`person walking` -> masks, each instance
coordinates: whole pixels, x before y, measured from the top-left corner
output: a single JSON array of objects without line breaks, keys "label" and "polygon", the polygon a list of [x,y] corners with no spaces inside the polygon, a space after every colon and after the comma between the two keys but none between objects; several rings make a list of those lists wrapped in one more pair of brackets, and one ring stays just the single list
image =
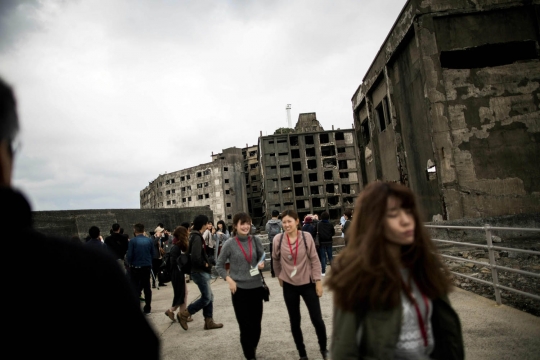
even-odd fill
[{"label": "person walking", "polygon": [[119,223],[112,224],[111,235],[105,238],[104,242],[115,258],[124,272],[126,272],[124,261],[127,252],[128,246],[128,239],[122,234],[120,232],[121,229]]},{"label": "person walking", "polygon": [[[185,274],[180,268],[177,261],[180,255],[188,251],[188,231],[184,226],[180,226],[175,229],[173,233],[172,246],[169,253],[170,257],[170,262],[171,284],[172,282],[174,296],[173,297],[172,306],[164,313],[174,322],[175,320],[175,312],[179,307],[181,312],[187,308],[187,300],[188,290],[186,285]],[[193,321],[190,316],[187,321]]]},{"label": "person walking", "polygon": [[357,202],[354,219],[347,233],[348,245],[334,261],[333,268],[325,282],[334,294],[334,315],[331,353],[333,359],[355,359],[362,358],[385,359],[425,359],[460,360],[464,358],[463,338],[459,318],[446,296],[452,287],[450,273],[438,255],[436,249],[423,225],[413,192],[404,185],[387,182],[373,182],[363,190]]},{"label": "person walking", "polygon": [[144,225],[140,223],[134,224],[134,238],[131,239],[128,244],[128,249],[126,258],[129,265],[130,272],[130,276],[137,294],[140,294],[143,290],[145,304],[143,311],[145,315],[149,315],[151,311],[152,291],[150,287],[150,280],[153,255],[154,257],[155,248],[153,244],[153,240],[148,237],[144,236]]},{"label": "person walking", "polygon": [[328,359],[327,336],[325,324],[323,320],[319,298],[323,295],[323,291],[321,279],[321,266],[312,235],[308,232],[298,230],[299,222],[298,214],[292,210],[286,210],[280,215],[285,233],[275,236],[272,255],[274,262],[274,270],[283,289],[283,294],[289,317],[292,335],[301,359],[302,360],[308,359],[301,328],[300,297],[304,300],[317,335],[320,351],[324,359]]},{"label": "person walking", "polygon": [[193,229],[190,234],[188,252],[190,256],[192,269],[191,278],[198,287],[201,293],[200,298],[188,306],[186,310],[180,311],[177,315],[177,319],[184,330],[188,330],[188,318],[202,309],[205,322],[204,329],[207,330],[222,328],[223,324],[214,322],[213,315],[213,295],[210,284],[210,273],[212,265],[208,257],[201,231],[207,228],[208,218],[206,215],[198,215],[193,222]]},{"label": "person walking", "polygon": [[325,276],[327,264],[331,264],[333,257],[333,237],[335,234],[335,229],[333,225],[329,222],[329,213],[325,211],[321,213],[321,219],[315,226],[315,234],[318,234],[319,238],[319,243],[318,254],[321,262],[322,274],[323,278]]},{"label": "person walking", "polygon": [[268,235],[269,245],[269,249],[271,276],[273,278],[275,277],[275,273],[273,265],[272,253],[273,247],[273,240],[276,235],[283,232],[281,219],[280,221],[279,217],[279,210],[272,210],[272,218],[266,223],[265,230]]},{"label": "person walking", "polygon": [[[256,359],[256,350],[261,334],[261,324],[263,312],[263,302],[264,292],[260,270],[264,269],[264,261],[261,261],[264,251],[262,243],[258,236],[250,236],[252,218],[244,212],[233,215],[233,238],[226,242],[216,264],[216,268],[220,276],[228,282],[231,293],[232,303],[240,330],[240,342],[246,359]],[[228,274],[225,264],[228,259],[231,268]]]},{"label": "person walking", "polygon": [[161,273],[161,266],[163,262],[163,257],[164,251],[161,245],[161,239],[163,234],[164,228],[158,225],[155,229],[152,238],[154,249],[152,263],[152,288],[156,288],[156,281],[158,282],[158,286],[167,286],[163,281]]}]

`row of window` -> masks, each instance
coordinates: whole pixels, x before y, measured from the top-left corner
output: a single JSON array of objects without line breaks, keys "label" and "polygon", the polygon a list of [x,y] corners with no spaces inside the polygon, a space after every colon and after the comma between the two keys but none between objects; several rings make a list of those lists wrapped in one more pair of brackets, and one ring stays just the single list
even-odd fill
[{"label": "row of window", "polygon": [[[320,144],[329,143],[330,141],[330,133],[323,133],[318,135]],[[312,134],[303,136],[305,144],[307,145],[311,144],[315,144],[314,137]],[[299,146],[299,137],[290,135],[289,138],[291,146]],[[334,137],[336,141],[341,141],[345,139],[343,132],[336,132]],[[286,143],[288,139],[282,138],[284,139],[278,139],[275,141],[279,144],[280,143]],[[268,140],[268,144],[274,144],[274,139]]]},{"label": "row of window", "polygon": [[[211,170],[210,169],[206,169],[206,170],[195,173],[197,178],[211,174]],[[189,180],[191,179],[191,175],[189,173],[188,175],[180,176],[180,181],[184,181]],[[165,181],[165,185],[167,185],[175,183],[175,179],[173,178]],[[228,172],[228,167],[224,167],[223,170],[224,172]],[[163,186],[163,182],[159,182],[158,186]]]}]

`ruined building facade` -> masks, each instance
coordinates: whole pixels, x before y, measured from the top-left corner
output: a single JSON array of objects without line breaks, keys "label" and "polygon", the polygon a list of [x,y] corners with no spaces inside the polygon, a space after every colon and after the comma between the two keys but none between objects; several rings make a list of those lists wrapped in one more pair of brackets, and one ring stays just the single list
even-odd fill
[{"label": "ruined building facade", "polygon": [[356,133],[360,153],[361,183],[366,184],[377,179],[404,182],[416,192],[429,220],[434,215],[448,220],[540,212],[540,168],[537,162],[540,157],[540,94],[539,27],[540,1],[489,1],[410,0],[406,4],[352,99]]},{"label": "ruined building facade", "polygon": [[242,149],[242,152],[244,160],[244,170],[246,189],[248,212],[252,218],[253,224],[260,225],[265,220],[263,211],[261,195],[262,182],[261,178],[258,153],[258,145],[248,146],[246,143],[246,148]]},{"label": "ruined building facade", "polygon": [[280,211],[291,209],[297,211],[301,219],[308,213],[314,213],[319,214],[325,210],[329,212],[331,219],[339,219],[345,209],[353,207],[356,199],[362,187],[359,177],[358,148],[356,142],[354,129],[325,131],[317,120],[315,113],[299,114],[299,120],[295,128],[295,133],[260,136],[259,141],[259,155],[260,171],[262,179],[262,192],[263,210],[269,219],[274,208]]},{"label": "ruined building facade", "polygon": [[243,174],[244,160],[241,149],[233,148],[224,149],[222,153],[212,155],[212,162],[166,174],[160,175],[140,192],[140,209],[175,208],[184,208],[205,206],[212,209],[214,224],[223,219],[228,225],[232,225],[232,218],[236,212],[247,211],[247,204],[245,178]]}]

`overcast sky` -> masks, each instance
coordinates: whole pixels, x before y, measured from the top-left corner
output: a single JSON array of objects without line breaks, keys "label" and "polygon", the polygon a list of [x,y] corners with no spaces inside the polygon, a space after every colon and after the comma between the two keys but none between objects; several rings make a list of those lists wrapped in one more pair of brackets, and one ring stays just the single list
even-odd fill
[{"label": "overcast sky", "polygon": [[54,210],[139,208],[139,192],[160,174],[211,162],[211,154],[226,148],[257,144],[259,134],[270,135],[278,128],[287,126],[286,104],[292,104],[292,126],[296,124],[299,113],[315,112],[325,130],[352,128],[353,116],[350,100],[407,0],[192,0],[120,0],[52,1],[0,0],[0,75],[15,89],[22,128],[22,148],[16,159],[14,185],[25,192],[35,210]]}]

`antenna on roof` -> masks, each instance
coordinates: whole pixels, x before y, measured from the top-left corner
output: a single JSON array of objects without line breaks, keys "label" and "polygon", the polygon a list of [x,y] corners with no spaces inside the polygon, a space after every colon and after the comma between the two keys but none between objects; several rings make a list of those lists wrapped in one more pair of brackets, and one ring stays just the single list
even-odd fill
[{"label": "antenna on roof", "polygon": [[290,111],[291,109],[291,104],[287,104],[286,106],[287,116],[288,124],[288,128],[292,128],[291,117]]}]

